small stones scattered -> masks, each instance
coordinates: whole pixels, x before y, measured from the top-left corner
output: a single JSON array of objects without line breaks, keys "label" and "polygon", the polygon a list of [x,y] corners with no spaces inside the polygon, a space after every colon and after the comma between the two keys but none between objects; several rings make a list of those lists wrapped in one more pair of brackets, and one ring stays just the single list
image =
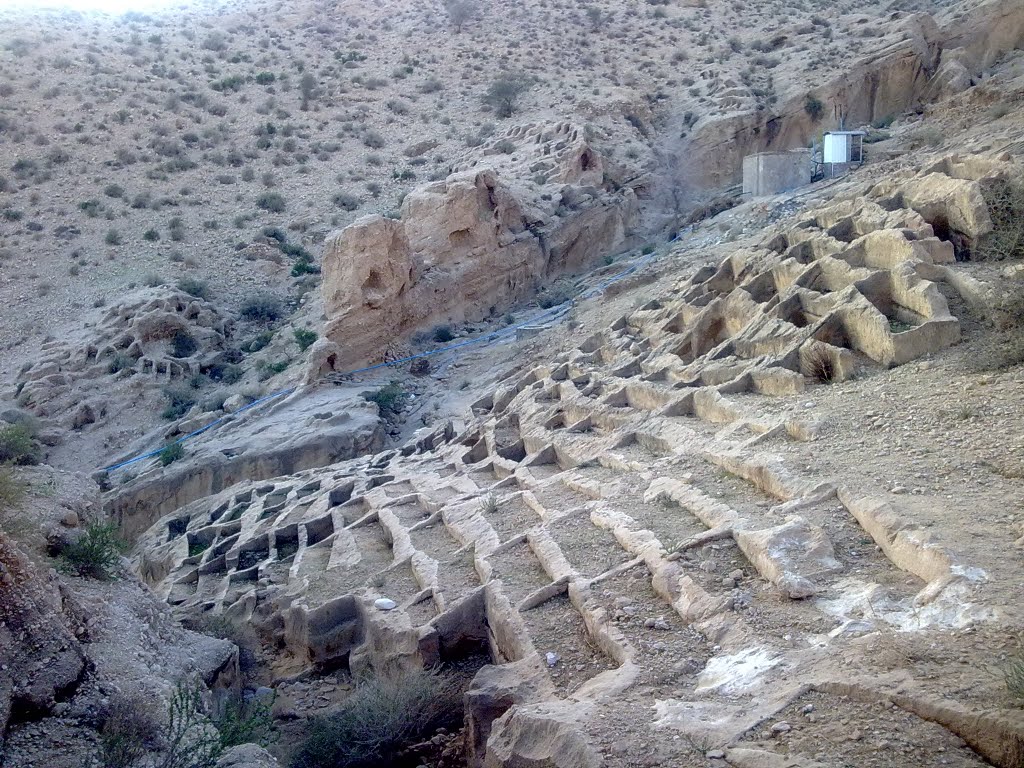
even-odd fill
[{"label": "small stones scattered", "polygon": [[701,660],[694,658],[687,658],[687,659],[677,662],[673,665],[673,669],[681,674],[692,675],[696,674],[702,670],[705,665]]}]

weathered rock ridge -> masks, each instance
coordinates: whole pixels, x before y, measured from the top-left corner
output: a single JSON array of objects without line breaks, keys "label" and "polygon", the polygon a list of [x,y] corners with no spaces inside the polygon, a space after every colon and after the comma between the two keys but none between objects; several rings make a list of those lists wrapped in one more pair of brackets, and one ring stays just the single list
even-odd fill
[{"label": "weathered rock ridge", "polygon": [[[342,350],[334,363],[339,370],[386,358],[392,346],[417,329],[435,323],[473,321],[501,311],[534,292],[548,278],[580,268],[613,251],[626,238],[636,208],[632,190],[604,188],[602,160],[586,141],[581,128],[566,124],[517,127],[485,150],[478,167],[458,171],[445,180],[418,188],[405,199],[400,220],[368,215],[328,239],[323,260],[323,292],[327,317],[326,335]],[[485,165],[493,157],[501,171]]]}]

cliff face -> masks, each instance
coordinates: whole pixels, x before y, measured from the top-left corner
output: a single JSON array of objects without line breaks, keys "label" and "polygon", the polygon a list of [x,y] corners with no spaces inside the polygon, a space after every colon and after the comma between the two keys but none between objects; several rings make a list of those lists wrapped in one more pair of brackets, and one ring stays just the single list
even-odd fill
[{"label": "cliff face", "polygon": [[582,130],[569,124],[517,128],[495,143],[512,156],[507,160],[485,148],[484,160],[443,180],[417,189],[405,199],[400,220],[368,215],[333,236],[325,246],[323,292],[328,320],[326,335],[342,348],[338,368],[378,361],[390,343],[432,323],[474,321],[503,310],[530,294],[547,278],[582,267],[614,250],[624,240],[635,212],[635,196],[631,190],[610,191],[602,187],[604,173],[601,159],[586,143]]},{"label": "cliff face", "polygon": [[906,18],[893,34],[893,42],[875,54],[852,63],[848,71],[809,91],[825,108],[825,114],[817,121],[803,108],[808,92],[789,93],[777,110],[752,111],[713,118],[698,126],[685,151],[686,170],[704,187],[723,186],[738,180],[743,157],[756,152],[804,147],[822,131],[838,127],[841,119],[847,127],[862,125],[902,113],[946,95],[967,89],[984,68],[990,67],[1001,55],[1024,45],[1024,6],[1013,0],[993,0],[976,9],[968,19],[954,19],[942,24],[930,15],[918,14]]}]

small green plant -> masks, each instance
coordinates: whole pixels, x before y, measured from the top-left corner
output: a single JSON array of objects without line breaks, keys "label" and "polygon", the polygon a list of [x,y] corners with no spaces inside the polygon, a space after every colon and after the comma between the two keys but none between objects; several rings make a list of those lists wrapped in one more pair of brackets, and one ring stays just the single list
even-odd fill
[{"label": "small green plant", "polygon": [[[207,372],[208,377],[213,381],[221,382],[225,384],[233,384],[239,381],[244,375],[244,370],[241,366],[231,363],[217,363],[211,366]],[[206,408],[206,410],[216,410],[220,408],[223,403],[223,399],[220,404],[213,408]]]},{"label": "small green plant", "polygon": [[184,457],[185,451],[181,442],[174,442],[166,446],[159,452],[158,456],[161,466],[167,466]]},{"label": "small green plant", "polygon": [[804,110],[811,119],[816,123],[821,121],[825,113],[825,105],[817,98],[811,94],[807,94],[804,103]]},{"label": "small green plant", "polygon": [[160,240],[160,235],[158,230],[150,228],[143,233],[143,239],[149,242],[156,242]]},{"label": "small green plant", "polygon": [[121,244],[122,238],[117,229],[109,229],[104,238],[105,243],[112,246],[117,246]]},{"label": "small green plant", "polygon": [[385,146],[386,142],[383,136],[378,132],[371,129],[363,133],[362,138],[364,145],[372,149],[379,149]]},{"label": "small green plant", "polygon": [[376,404],[380,410],[381,414],[385,416],[398,414],[404,409],[406,402],[406,394],[398,382],[393,381],[387,385],[371,393],[364,394],[365,399]]},{"label": "small green plant", "polygon": [[200,555],[209,548],[210,544],[198,541],[197,541],[190,544],[188,548],[188,553],[189,557],[194,557]]},{"label": "small green plant", "polygon": [[208,284],[204,281],[188,277],[183,277],[177,281],[177,288],[182,291],[197,298],[206,299],[210,298],[210,290]]},{"label": "small green plant", "polygon": [[306,351],[317,339],[319,335],[315,332],[307,329],[294,329],[294,337],[302,352]]},{"label": "small green plant", "polygon": [[290,360],[281,360],[276,362],[267,364],[264,369],[271,375],[279,374],[285,371],[290,364]]},{"label": "small green plant", "polygon": [[35,438],[34,430],[28,425],[23,423],[8,425],[0,428],[0,464],[29,465],[37,464],[41,457],[41,449]]},{"label": "small green plant", "polygon": [[430,737],[441,727],[450,727],[462,721],[462,707],[459,686],[451,676],[439,672],[423,670],[362,681],[336,713],[315,719],[309,725],[306,739],[293,755],[292,768],[335,768],[339,766],[362,768],[398,764],[399,753],[410,745]]},{"label": "small green plant", "polygon": [[1013,697],[1019,701],[1024,701],[1024,655],[1018,655],[1010,661],[1004,669],[1004,679],[1007,690]]},{"label": "small green plant", "polygon": [[205,713],[201,684],[197,682],[180,682],[176,687],[169,706],[167,723],[160,737],[165,749],[159,760],[155,764],[155,768],[212,768],[224,750],[219,734],[210,719]]},{"label": "small green plant", "polygon": [[940,146],[944,143],[945,137],[943,131],[937,126],[929,125],[920,128],[912,132],[909,136],[910,144],[911,148],[918,148],[925,147],[936,148]]},{"label": "small green plant", "polygon": [[499,506],[498,498],[493,494],[489,494],[483,501],[481,505],[481,512],[492,515],[498,512]]},{"label": "small green plant", "polygon": [[312,260],[312,256],[307,253],[300,253],[290,272],[292,277],[300,277],[307,274],[320,274],[320,269]]},{"label": "small green plant", "polygon": [[77,540],[65,547],[60,556],[65,569],[84,577],[105,580],[111,579],[119,566],[121,553],[124,545],[117,533],[116,525],[112,523],[92,523],[86,526],[84,534]]},{"label": "small green plant", "polygon": [[277,320],[282,316],[284,311],[282,303],[277,297],[267,294],[253,295],[244,300],[240,308],[240,314],[242,318],[249,321],[269,324]]}]

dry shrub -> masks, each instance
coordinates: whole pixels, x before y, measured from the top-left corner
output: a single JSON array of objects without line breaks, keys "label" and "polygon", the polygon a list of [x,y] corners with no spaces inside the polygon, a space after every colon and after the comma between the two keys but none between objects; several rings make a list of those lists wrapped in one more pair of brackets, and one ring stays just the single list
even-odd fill
[{"label": "dry shrub", "polygon": [[1024,259],[1024,184],[1007,180],[999,180],[988,187],[984,194],[993,226],[993,231],[981,239],[976,250],[975,259],[997,261],[1015,259]]},{"label": "dry shrub", "polygon": [[100,730],[100,744],[102,764],[104,768],[132,768],[139,765],[146,756],[149,749],[157,746],[160,734],[158,718],[152,704],[152,699],[114,695],[106,712],[104,723]]},{"label": "dry shrub", "polygon": [[397,765],[401,750],[434,735],[438,728],[457,726],[462,720],[461,691],[453,677],[437,671],[417,670],[398,675],[380,677],[360,683],[353,694],[336,713],[313,720],[309,727],[307,739],[294,754],[292,768],[374,768]]},{"label": "dry shrub", "polygon": [[815,344],[807,349],[803,357],[801,365],[803,375],[807,377],[822,383],[829,383],[835,380],[836,373],[834,360],[826,347],[820,344]]}]

